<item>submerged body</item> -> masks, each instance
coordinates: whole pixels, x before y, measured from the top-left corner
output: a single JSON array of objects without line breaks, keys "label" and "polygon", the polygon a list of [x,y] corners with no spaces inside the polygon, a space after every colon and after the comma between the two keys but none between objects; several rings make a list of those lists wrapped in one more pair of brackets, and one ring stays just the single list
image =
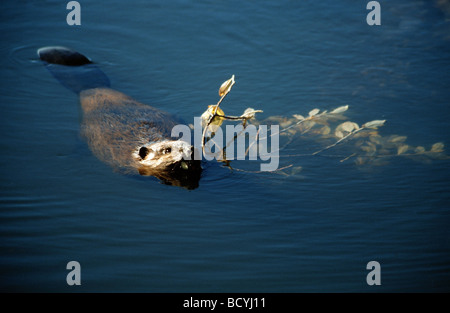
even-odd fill
[{"label": "submerged body", "polygon": [[[115,170],[125,174],[138,174],[146,176],[155,176],[167,184],[181,186],[191,189],[197,187],[201,171],[200,161],[193,160],[193,147],[186,142],[171,139],[171,129],[180,122],[170,114],[151,106],[143,104],[120,92],[110,88],[105,79],[104,74],[87,59],[85,63],[80,64],[80,54],[68,49],[60,47],[41,48],[38,52],[41,59],[46,62],[51,73],[67,87],[79,94],[83,115],[81,132],[95,156],[102,161],[112,166]],[[70,62],[71,57],[77,62],[73,66]]]}]

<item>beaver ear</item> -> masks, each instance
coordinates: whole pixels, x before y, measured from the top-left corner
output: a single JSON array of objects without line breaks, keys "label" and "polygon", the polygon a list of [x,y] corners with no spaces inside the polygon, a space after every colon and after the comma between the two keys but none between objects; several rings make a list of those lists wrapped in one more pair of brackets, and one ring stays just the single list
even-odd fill
[{"label": "beaver ear", "polygon": [[144,146],[140,148],[139,151],[139,155],[143,160],[149,153],[149,149],[146,147]]}]

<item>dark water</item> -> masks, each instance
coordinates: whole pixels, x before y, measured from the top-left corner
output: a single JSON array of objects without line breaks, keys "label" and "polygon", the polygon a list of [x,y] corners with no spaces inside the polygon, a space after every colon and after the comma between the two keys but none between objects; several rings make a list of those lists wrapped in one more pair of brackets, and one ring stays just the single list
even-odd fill
[{"label": "dark water", "polygon": [[[81,1],[81,26],[67,26],[65,1],[3,1],[0,5],[1,47],[0,232],[0,291],[40,291],[261,292],[348,291],[353,292],[450,291],[450,161],[446,159],[423,163],[400,157],[383,166],[371,167],[319,156],[282,157],[281,165],[292,164],[304,168],[297,176],[232,172],[216,163],[207,163],[198,189],[191,191],[161,184],[155,179],[140,179],[119,175],[94,157],[79,136],[80,113],[77,96],[60,85],[37,60],[36,49],[50,45],[69,46],[91,57],[108,74],[113,87],[143,102],[157,106],[191,121],[217,100],[217,87],[233,73],[238,81],[223,106],[231,113],[241,113],[246,107],[262,108],[264,116],[303,114],[314,108],[329,109],[349,104],[348,118],[361,123],[375,119],[388,120],[380,133],[407,135],[409,144],[429,147],[436,142],[450,143],[449,123],[450,69],[450,27],[448,5],[439,7],[432,1],[381,1],[381,26],[366,25],[366,1],[126,1]],[[74,259],[81,264],[81,286],[66,285],[66,264]],[[381,264],[381,286],[368,286],[366,264],[373,260]],[[303,148],[293,143],[289,152]]]}]

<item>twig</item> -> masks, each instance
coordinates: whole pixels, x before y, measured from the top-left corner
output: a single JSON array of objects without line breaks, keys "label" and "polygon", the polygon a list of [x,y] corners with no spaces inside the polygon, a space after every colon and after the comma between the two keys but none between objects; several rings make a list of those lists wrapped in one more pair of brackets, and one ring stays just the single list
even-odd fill
[{"label": "twig", "polygon": [[[204,153],[205,138],[206,132],[212,121],[216,116],[217,115],[217,111],[221,103],[226,96],[229,92],[225,92],[219,100],[213,109],[213,112],[211,113],[207,123],[203,131],[202,138],[202,150]],[[235,83],[234,78],[229,87],[228,86],[228,91],[231,90],[232,87]]]},{"label": "twig", "polygon": [[319,153],[329,149],[337,145],[341,142],[348,138],[349,137],[366,128],[362,127],[358,129],[351,132],[347,135],[340,139],[336,142],[335,143],[328,146],[324,148],[313,153],[312,155],[315,155]]},{"label": "twig", "polygon": [[290,164],[290,165],[280,168],[277,169],[273,171],[249,171],[236,168],[232,169],[233,170],[242,172],[251,173],[273,173],[280,174],[276,172],[279,172],[285,169],[289,168],[293,166],[293,164]]},{"label": "twig", "polygon": [[345,158],[339,161],[342,162],[340,163],[344,162],[352,157],[357,155],[358,154],[354,153],[352,154],[349,156],[348,156]]},{"label": "twig", "polygon": [[214,116],[219,117],[224,119],[235,120],[247,120],[248,118],[240,116],[229,116],[217,114]]}]

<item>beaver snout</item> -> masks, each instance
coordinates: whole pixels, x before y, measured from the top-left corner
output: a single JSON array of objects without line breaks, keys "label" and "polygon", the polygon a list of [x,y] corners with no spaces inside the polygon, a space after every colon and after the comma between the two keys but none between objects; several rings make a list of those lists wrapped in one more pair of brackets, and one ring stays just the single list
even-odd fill
[{"label": "beaver snout", "polygon": [[141,147],[134,153],[134,156],[140,164],[138,170],[141,176],[154,176],[158,178],[166,184],[181,186],[190,189],[194,189],[198,187],[198,183],[202,173],[201,160],[194,160],[195,148],[187,143],[182,141],[164,141]]},{"label": "beaver snout", "polygon": [[193,167],[197,168],[200,161],[194,160],[195,152],[194,147],[186,142],[180,140],[176,141],[165,140],[160,142],[142,146],[137,149],[133,155],[138,162],[143,166],[154,169],[163,170],[172,170],[176,168],[187,170]]}]

